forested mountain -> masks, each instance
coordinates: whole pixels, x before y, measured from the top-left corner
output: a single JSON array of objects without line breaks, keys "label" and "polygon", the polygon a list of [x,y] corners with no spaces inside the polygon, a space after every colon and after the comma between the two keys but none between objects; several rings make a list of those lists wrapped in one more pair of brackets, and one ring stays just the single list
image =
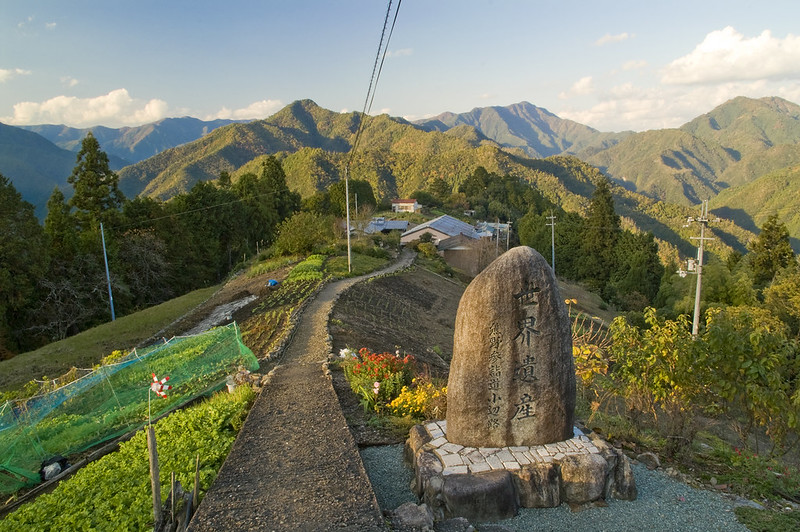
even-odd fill
[{"label": "forested mountain", "polygon": [[504,107],[477,108],[467,113],[446,113],[416,123],[427,130],[445,131],[457,125],[470,125],[505,148],[518,149],[532,157],[572,154],[599,168],[613,179],[627,188],[661,200],[689,205],[697,204],[729,187],[748,183],[769,172],[800,163],[800,106],[777,97],[755,99],[737,97],[676,129],[653,130],[644,132],[603,133],[586,126],[560,118],[546,110],[524,102]]},{"label": "forested mountain", "polygon": [[770,215],[776,214],[785,224],[791,235],[794,249],[800,249],[800,164],[771,172],[745,185],[724,190],[715,198],[713,211],[716,215],[731,220],[743,228],[756,232]]},{"label": "forested mountain", "polygon": [[[243,174],[257,173],[265,154],[277,153],[285,171],[288,186],[307,198],[342,179],[347,155],[358,125],[359,115],[334,113],[306,100],[294,103],[269,119],[224,127],[195,142],[171,150],[120,171],[120,187],[129,197],[138,193],[165,198],[190,189],[196,182],[216,179],[222,171],[231,173],[234,183]],[[439,178],[454,192],[479,166],[499,175],[513,175],[531,183],[548,200],[567,211],[583,213],[600,174],[597,170],[571,156],[557,156],[544,159],[533,159],[503,149],[470,126],[460,125],[444,132],[423,130],[405,121],[383,115],[368,118],[350,167],[351,178],[369,181],[379,201],[427,190]],[[656,237],[677,247],[684,253],[691,253],[690,233],[680,227],[688,216],[695,214],[693,209],[667,205],[616,186],[614,192],[620,213],[632,224],[644,230],[652,230]],[[723,249],[742,249],[752,235],[729,224],[717,228],[722,236],[716,245]]]},{"label": "forested mountain", "polygon": [[75,163],[75,154],[60,148],[41,136],[17,127],[10,126],[0,123],[0,173],[9,179],[19,193],[36,208],[36,213],[39,218],[44,217],[47,199],[56,187],[66,187],[68,178]]},{"label": "forested mountain", "polygon": [[595,150],[604,149],[615,144],[633,132],[611,133],[602,133],[590,127],[568,120],[562,119],[543,108],[538,107],[527,102],[522,102],[504,107],[496,106],[484,108],[475,108],[471,112],[458,114],[446,112],[430,119],[414,122],[427,131],[445,131],[461,125],[472,126],[494,141],[507,148],[518,148],[529,157],[540,158],[567,153],[573,154],[583,150]]},{"label": "forested mountain", "polygon": [[[563,156],[572,154],[600,169],[629,192],[614,189],[617,200],[627,205],[621,213],[643,229],[652,229],[660,239],[681,242],[678,219],[694,210],[661,205],[641,196],[689,207],[732,186],[746,184],[769,172],[800,163],[800,107],[779,98],[750,99],[736,98],[679,128],[638,133],[604,133],[558,117],[528,103],[480,109],[461,115],[449,113],[417,124],[384,115],[366,118],[364,131],[350,169],[352,177],[369,180],[379,201],[424,190],[439,177],[453,190],[479,165],[500,175],[512,174],[532,183],[551,201],[569,211],[582,212],[593,186],[586,170],[574,174],[575,161]],[[120,188],[129,198],[140,194],[165,199],[189,190],[197,182],[217,179],[222,171],[235,177],[255,169],[260,156],[276,154],[285,167],[289,186],[307,198],[342,178],[346,155],[353,143],[360,119],[359,113],[336,113],[317,106],[311,99],[294,102],[267,119],[222,126],[193,141],[160,152],[120,171]],[[163,132],[181,130],[189,136],[214,125],[190,119],[171,119],[129,130],[123,136],[137,149],[159,150],[155,140],[167,135]],[[731,230],[725,245],[741,249],[757,225],[758,213],[751,209],[737,211],[736,222],[749,231]],[[66,176],[71,160],[46,175],[52,180],[39,188],[38,202],[21,186],[24,197],[41,206],[52,189],[53,176]],[[60,132],[60,140],[71,147],[78,130]],[[103,128],[96,129],[102,148],[111,150],[102,141]],[[14,181],[16,172],[0,168]],[[525,154],[535,154],[556,159],[531,158]],[[723,205],[712,202],[712,210]]]},{"label": "forested mountain", "polygon": [[77,153],[80,148],[81,141],[90,130],[109,156],[112,167],[117,169],[144,160],[165,150],[197,139],[220,127],[236,122],[232,120],[222,120],[204,121],[189,117],[168,118],[136,127],[111,128],[100,126],[79,129],[60,125],[45,125],[19,126],[22,128],[39,134],[60,147]]}]

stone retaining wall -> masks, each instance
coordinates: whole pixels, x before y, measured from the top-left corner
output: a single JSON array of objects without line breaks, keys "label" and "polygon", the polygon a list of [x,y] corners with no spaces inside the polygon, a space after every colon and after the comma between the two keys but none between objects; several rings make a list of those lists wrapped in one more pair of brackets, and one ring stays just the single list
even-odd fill
[{"label": "stone retaining wall", "polygon": [[556,507],[562,503],[583,504],[607,498],[634,500],[638,494],[629,460],[621,451],[611,446],[596,434],[575,428],[573,438],[561,442],[528,447],[479,448],[462,446],[447,441],[447,421],[434,421],[413,427],[406,443],[406,458],[415,470],[414,493],[431,508],[436,521],[461,516],[474,521],[489,521],[514,517],[519,507]]}]

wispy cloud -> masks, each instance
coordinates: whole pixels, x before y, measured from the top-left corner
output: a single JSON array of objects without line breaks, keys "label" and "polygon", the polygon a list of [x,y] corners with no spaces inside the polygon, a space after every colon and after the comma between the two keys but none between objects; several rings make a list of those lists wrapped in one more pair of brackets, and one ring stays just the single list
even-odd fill
[{"label": "wispy cloud", "polygon": [[643,60],[633,60],[625,62],[622,66],[622,70],[626,71],[635,70],[639,69],[644,68],[648,65],[647,61]]},{"label": "wispy cloud", "polygon": [[49,22],[45,23],[45,28],[48,30],[53,30],[57,27],[57,23],[55,22]]},{"label": "wispy cloud", "polygon": [[71,88],[79,84],[78,80],[70,76],[64,76],[60,78],[62,85],[66,87]]},{"label": "wispy cloud", "polygon": [[601,46],[614,43],[621,42],[633,37],[633,34],[629,34],[626,32],[614,35],[607,34],[595,41],[595,46]]},{"label": "wispy cloud", "polygon": [[587,95],[593,93],[595,90],[592,76],[586,76],[581,78],[572,85],[568,91],[564,91],[559,94],[559,99],[566,99],[571,97]]},{"label": "wispy cloud", "polygon": [[77,127],[85,127],[101,124],[113,127],[128,125],[139,125],[159,120],[167,116],[168,106],[164,100],[156,99],[145,101],[132,98],[126,89],[122,88],[94,98],[80,98],[61,95],[42,102],[20,102],[13,106],[13,116],[0,118],[2,122],[21,125],[50,123],[55,124],[64,124]]},{"label": "wispy cloud", "polygon": [[702,42],[690,53],[671,62],[662,70],[662,82],[668,84],[701,84],[764,79],[780,80],[800,79],[800,36],[789,34],[783,39],[774,37],[769,30],[765,30],[758,37],[748,38],[729,26],[723,29],[709,33]]},{"label": "wispy cloud", "polygon": [[206,118],[208,119],[234,119],[238,120],[257,119],[265,118],[272,115],[283,107],[283,103],[279,100],[263,100],[255,102],[244,108],[232,110],[224,107],[218,112],[212,116]]},{"label": "wispy cloud", "polygon": [[14,78],[19,76],[30,75],[31,71],[26,70],[18,68],[12,69],[0,69],[0,83],[6,82]]}]

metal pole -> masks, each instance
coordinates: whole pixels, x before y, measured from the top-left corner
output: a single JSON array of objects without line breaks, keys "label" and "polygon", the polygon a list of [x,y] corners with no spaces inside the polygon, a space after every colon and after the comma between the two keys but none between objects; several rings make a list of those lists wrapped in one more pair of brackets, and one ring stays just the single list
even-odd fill
[{"label": "metal pole", "polygon": [[108,262],[107,257],[105,241],[104,236],[104,231],[102,222],[100,223],[101,233],[101,237],[103,249],[104,258],[106,275],[107,277],[108,289],[112,321],[115,321],[115,315],[113,298],[110,277]]},{"label": "metal pole", "polygon": [[554,275],[555,273],[555,263],[554,240],[554,233],[555,219],[556,219],[551,210],[551,216],[547,217],[551,222],[546,225],[551,227],[551,265]]},{"label": "metal pole", "polygon": [[346,221],[347,243],[348,271],[348,272],[352,272],[351,261],[351,250],[350,227],[349,197],[349,168],[347,167],[345,168],[346,200]]},{"label": "metal pole", "polygon": [[495,235],[496,239],[496,257],[499,256],[499,242],[500,238],[499,231],[499,218],[500,217],[496,218],[496,227],[495,225],[496,233]]},{"label": "metal pole", "polygon": [[701,295],[704,248],[705,237],[704,232],[708,220],[707,216],[708,200],[704,200],[702,213],[700,218],[695,221],[700,223],[701,230],[698,254],[697,272],[697,278],[692,330],[693,338],[697,338],[699,330],[700,307]]}]

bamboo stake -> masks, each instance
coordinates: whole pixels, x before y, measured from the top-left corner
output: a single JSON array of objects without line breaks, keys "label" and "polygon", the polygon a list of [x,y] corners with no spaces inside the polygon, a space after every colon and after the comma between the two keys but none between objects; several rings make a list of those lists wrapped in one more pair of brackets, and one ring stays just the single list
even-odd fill
[{"label": "bamboo stake", "polygon": [[192,497],[192,504],[193,512],[197,509],[199,502],[199,469],[200,457],[197,453],[196,460],[196,466],[194,483]]},{"label": "bamboo stake", "polygon": [[150,470],[151,485],[153,501],[154,519],[155,527],[161,522],[162,516],[162,512],[160,486],[160,475],[156,442],[154,429],[152,425],[148,425],[147,430],[147,439]]}]

